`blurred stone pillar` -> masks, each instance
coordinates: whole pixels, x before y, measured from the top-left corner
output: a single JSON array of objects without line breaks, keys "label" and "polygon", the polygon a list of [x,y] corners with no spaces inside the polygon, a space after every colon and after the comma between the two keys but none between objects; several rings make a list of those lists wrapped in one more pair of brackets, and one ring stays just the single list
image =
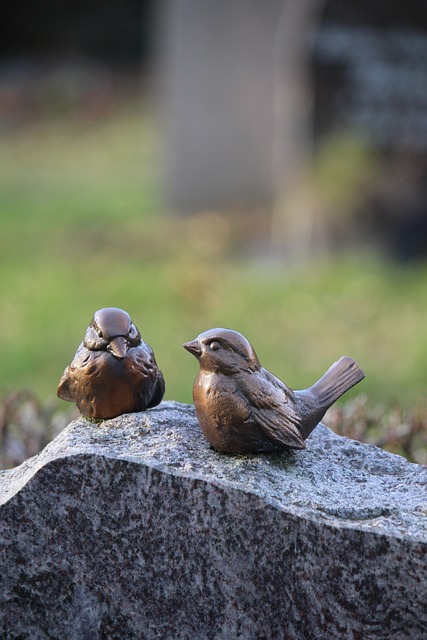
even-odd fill
[{"label": "blurred stone pillar", "polygon": [[274,121],[274,52],[277,30],[283,4],[283,0],[202,0],[164,0],[163,4],[161,49],[163,61],[162,72],[166,131],[167,191],[170,203],[175,208],[188,211],[239,204],[272,202],[274,196],[273,153]]}]

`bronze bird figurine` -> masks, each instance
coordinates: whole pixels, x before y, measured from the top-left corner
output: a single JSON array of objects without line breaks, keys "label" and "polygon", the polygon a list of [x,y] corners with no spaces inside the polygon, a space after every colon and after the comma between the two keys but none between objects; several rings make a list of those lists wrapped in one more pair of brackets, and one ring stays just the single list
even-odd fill
[{"label": "bronze bird figurine", "polygon": [[357,363],[345,355],[337,362],[310,388],[297,391],[291,389],[267,370],[262,368],[253,347],[243,335],[230,329],[216,328],[202,333],[194,340],[182,346],[199,360],[200,369],[194,383],[193,398],[196,414],[205,437],[214,448],[222,452],[240,454],[288,449],[305,449],[304,441],[323,417],[329,407],[344,393],[364,378],[364,373]]},{"label": "bronze bird figurine", "polygon": [[64,400],[75,402],[81,414],[91,418],[109,419],[125,413],[142,411],[155,406],[161,402],[165,389],[164,377],[157,365],[152,348],[142,340],[140,333],[127,312],[115,307],[109,307],[96,311],[83,339],[70,365],[66,368],[58,386],[57,395]]}]

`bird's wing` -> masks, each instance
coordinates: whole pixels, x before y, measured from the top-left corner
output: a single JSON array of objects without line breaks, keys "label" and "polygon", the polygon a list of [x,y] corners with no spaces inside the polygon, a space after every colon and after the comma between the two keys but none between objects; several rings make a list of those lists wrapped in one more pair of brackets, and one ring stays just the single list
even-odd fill
[{"label": "bird's wing", "polygon": [[265,369],[261,369],[254,373],[241,376],[240,378],[244,387],[243,391],[246,397],[250,399],[250,405],[251,417],[260,427],[269,439],[286,447],[299,449],[306,448],[299,429],[299,417],[295,410],[292,391],[287,388],[279,379]]},{"label": "bird's wing", "polygon": [[157,371],[157,364],[155,358],[154,353],[150,346],[146,343],[142,341],[141,345],[132,350],[133,354],[133,358],[136,365],[140,371],[145,377],[149,377],[153,376],[153,372]]},{"label": "bird's wing", "polygon": [[[157,365],[154,353],[150,345],[142,341],[141,345],[133,350],[133,365],[143,377],[143,384],[141,389],[141,393],[146,399],[146,405],[148,409],[158,405],[162,401],[165,390],[165,383],[164,378]],[[150,379],[154,385],[147,386],[145,380]],[[149,389],[151,389],[149,395],[147,395]]]},{"label": "bird's wing", "polygon": [[57,391],[57,396],[64,400],[73,402],[73,398],[72,398],[69,386],[69,379],[68,375],[69,371],[69,367],[67,366],[60,380]]},{"label": "bird's wing", "polygon": [[74,402],[75,400],[72,396],[70,388],[70,376],[72,381],[73,376],[72,373],[74,369],[78,369],[86,364],[90,356],[91,352],[83,346],[83,342],[81,342],[70,365],[67,366],[60,380],[57,391],[57,396],[64,400]]},{"label": "bird's wing", "polygon": [[150,401],[147,406],[147,408],[151,408],[157,406],[162,401],[165,391],[165,383],[164,378],[160,370],[157,370],[157,374],[155,387]]}]

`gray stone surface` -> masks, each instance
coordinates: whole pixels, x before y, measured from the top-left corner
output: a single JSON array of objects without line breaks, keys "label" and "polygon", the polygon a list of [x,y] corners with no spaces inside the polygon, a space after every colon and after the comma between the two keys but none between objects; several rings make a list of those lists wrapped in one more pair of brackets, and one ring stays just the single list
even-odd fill
[{"label": "gray stone surface", "polygon": [[340,437],[319,424],[301,452],[232,457],[212,451],[201,434],[192,407],[167,401],[149,412],[122,416],[98,425],[82,419],[72,423],[37,456],[0,475],[0,637],[10,639],[124,640],[131,639],[318,639],[386,640],[427,638],[426,588],[427,576],[427,469],[376,448]]}]

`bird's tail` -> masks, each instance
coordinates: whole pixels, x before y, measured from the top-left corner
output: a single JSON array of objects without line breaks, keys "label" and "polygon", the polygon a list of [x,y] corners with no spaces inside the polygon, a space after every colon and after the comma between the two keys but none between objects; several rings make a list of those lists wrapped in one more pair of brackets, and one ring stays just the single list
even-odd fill
[{"label": "bird's tail", "polygon": [[338,361],[334,363],[324,375],[311,387],[310,391],[316,399],[317,404],[326,410],[328,408],[346,392],[364,378],[365,374],[356,361],[347,356],[342,356]]}]

